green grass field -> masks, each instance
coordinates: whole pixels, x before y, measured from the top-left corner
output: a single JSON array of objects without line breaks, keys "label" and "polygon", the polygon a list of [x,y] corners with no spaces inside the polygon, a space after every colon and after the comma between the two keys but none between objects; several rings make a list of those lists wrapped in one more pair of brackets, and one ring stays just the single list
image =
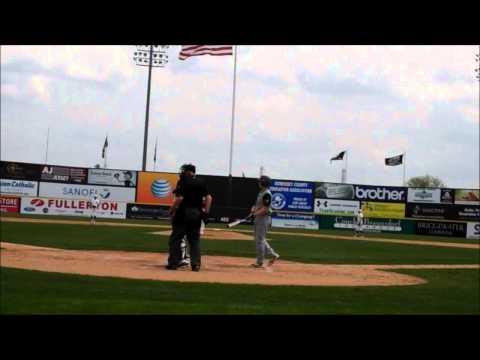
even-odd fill
[{"label": "green grass field", "polygon": [[[426,284],[410,286],[370,287],[319,287],[240,285],[189,283],[98,277],[14,269],[1,267],[1,314],[226,314],[480,314],[480,270],[395,270],[395,272],[418,276],[428,280]],[[319,234],[316,238],[290,235],[269,234],[272,244],[284,259],[307,263],[334,264],[480,264],[480,250],[468,249],[397,244],[351,240],[339,240],[321,237],[322,232],[312,232]],[[66,249],[144,251],[151,252],[167,252],[167,236],[151,235],[155,228],[70,225],[64,224],[37,224],[1,222],[0,241]],[[254,243],[250,241],[202,240],[203,255],[227,255],[255,258]],[[375,234],[384,237],[441,241],[462,239]],[[328,233],[344,235],[342,231]],[[135,221],[144,225],[150,222]]]},{"label": "green grass field", "polygon": [[[364,234],[369,237],[380,238],[402,239],[415,241],[416,240],[426,241],[449,242],[478,244],[480,243],[480,239],[470,239],[455,237],[444,237],[424,235],[399,234],[393,233],[380,233],[370,232]],[[340,229],[338,230],[331,230],[323,229],[319,230],[297,229],[272,228],[272,232],[299,233],[318,234],[348,236],[352,236],[352,231]],[[170,226],[169,221],[163,220],[144,220],[128,219],[124,220],[112,219],[98,219],[97,223],[107,222],[110,223],[136,224],[143,225]],[[7,217],[55,220],[67,220],[80,221],[88,223],[89,219],[84,217],[62,216],[23,215],[13,214],[5,213],[7,214],[1,214],[2,217]],[[234,228],[235,231],[252,232],[252,226],[240,224]],[[208,225],[209,228],[226,228],[226,224],[213,223]]]},{"label": "green grass field", "polygon": [[94,277],[11,269],[2,269],[2,280],[1,284],[2,296],[1,309],[4,314],[183,314],[479,314],[478,270],[410,270],[401,272],[423,277],[430,282],[424,285],[409,287],[301,287],[292,286],[284,287],[246,285],[200,284]]}]

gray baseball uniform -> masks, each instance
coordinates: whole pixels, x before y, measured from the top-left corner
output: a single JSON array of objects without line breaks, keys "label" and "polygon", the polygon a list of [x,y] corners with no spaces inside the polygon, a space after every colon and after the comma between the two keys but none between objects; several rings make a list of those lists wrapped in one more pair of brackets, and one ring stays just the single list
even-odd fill
[{"label": "gray baseball uniform", "polygon": [[356,234],[359,232],[363,232],[363,224],[364,216],[362,211],[361,209],[357,212],[356,219],[356,223],[354,227],[355,233]]},{"label": "gray baseball uniform", "polygon": [[268,243],[266,239],[266,235],[271,222],[271,200],[272,194],[267,188],[266,190],[260,191],[257,197],[256,202],[254,206],[255,210],[256,210],[264,206],[268,208],[268,214],[264,215],[259,215],[255,217],[254,222],[254,236],[256,243],[257,264],[262,266],[265,256],[274,257],[278,255],[274,250]]}]

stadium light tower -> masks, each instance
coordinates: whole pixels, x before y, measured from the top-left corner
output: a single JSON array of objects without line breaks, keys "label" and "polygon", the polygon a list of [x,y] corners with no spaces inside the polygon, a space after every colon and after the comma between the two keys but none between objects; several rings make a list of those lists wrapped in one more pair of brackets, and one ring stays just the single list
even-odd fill
[{"label": "stadium light tower", "polygon": [[148,66],[147,100],[146,101],[145,129],[144,136],[143,158],[142,165],[142,171],[146,171],[146,159],[147,153],[148,133],[149,115],[150,99],[151,77],[152,67],[164,67],[168,61],[168,56],[167,52],[169,45],[138,45],[133,58],[137,66]]}]

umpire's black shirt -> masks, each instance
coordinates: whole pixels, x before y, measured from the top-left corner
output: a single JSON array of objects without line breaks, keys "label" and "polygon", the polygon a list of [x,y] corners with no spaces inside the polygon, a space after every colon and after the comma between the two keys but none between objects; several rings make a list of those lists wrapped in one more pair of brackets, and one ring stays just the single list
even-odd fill
[{"label": "umpire's black shirt", "polygon": [[174,216],[173,221],[174,224],[179,224],[184,222],[185,216],[185,208],[195,208],[201,211],[203,204],[203,198],[210,194],[203,180],[196,178],[185,177],[185,178],[179,181],[176,188],[174,192],[176,196],[182,196],[183,200],[180,205]]}]

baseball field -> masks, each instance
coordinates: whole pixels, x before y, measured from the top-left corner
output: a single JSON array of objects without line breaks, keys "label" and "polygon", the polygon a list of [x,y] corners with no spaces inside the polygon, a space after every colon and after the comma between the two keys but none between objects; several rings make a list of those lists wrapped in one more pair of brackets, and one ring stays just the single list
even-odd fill
[{"label": "baseball field", "polygon": [[378,233],[365,233],[363,238],[354,238],[349,230],[297,230],[272,228],[267,237],[282,258],[271,267],[256,269],[248,267],[256,259],[251,227],[243,224],[229,230],[221,224],[209,224],[202,239],[202,270],[198,273],[187,270],[167,271],[164,267],[167,258],[169,223],[159,221],[99,220],[96,225],[90,225],[88,219],[68,217],[16,216],[1,215],[1,314],[480,314],[480,241],[456,238]]}]

